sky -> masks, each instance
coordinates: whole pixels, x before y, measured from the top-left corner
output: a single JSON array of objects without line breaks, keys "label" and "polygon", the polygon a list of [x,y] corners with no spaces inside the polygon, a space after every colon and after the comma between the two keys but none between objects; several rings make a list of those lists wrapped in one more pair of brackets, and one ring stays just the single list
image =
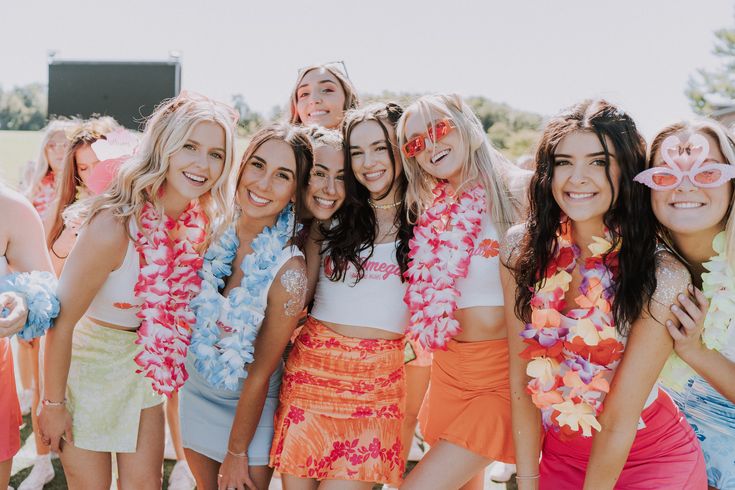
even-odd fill
[{"label": "sky", "polygon": [[251,108],[268,115],[274,106],[286,104],[300,66],[343,59],[358,92],[375,94],[387,90],[398,92],[455,92],[465,95],[479,95],[548,116],[581,99],[601,96],[619,104],[635,118],[644,134],[650,136],[666,124],[693,116],[684,92],[688,78],[699,68],[713,68],[719,65],[713,51],[716,29],[735,25],[735,0],[545,0],[373,0],[367,1],[339,0],[262,1],[244,0],[130,0],[111,2],[76,0],[52,1],[2,0],[0,20],[0,85],[4,88],[37,81],[47,83],[47,50],[57,50],[57,59],[108,60],[166,60],[173,49],[182,53],[182,87],[228,102],[232,94],[241,93]]}]

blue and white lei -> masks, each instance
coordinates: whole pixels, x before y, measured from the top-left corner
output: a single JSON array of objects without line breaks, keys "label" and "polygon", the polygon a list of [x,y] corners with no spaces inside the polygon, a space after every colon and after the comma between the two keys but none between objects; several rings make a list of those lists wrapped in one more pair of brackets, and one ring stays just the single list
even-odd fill
[{"label": "blue and white lei", "polygon": [[52,325],[52,320],[58,316],[60,307],[56,294],[57,280],[53,273],[45,271],[31,271],[33,272],[13,273],[0,277],[0,293],[7,292],[14,292],[24,297],[28,308],[28,317],[25,325],[17,334],[22,340],[31,340],[37,337],[43,336]]},{"label": "blue and white lei", "polygon": [[[275,268],[285,246],[291,237],[294,221],[292,206],[288,205],[278,216],[275,226],[265,228],[252,242],[252,253],[245,256],[240,267],[244,274],[240,286],[233,288],[225,298],[220,292],[225,283],[224,278],[232,274],[232,266],[239,244],[235,225],[230,226],[220,238],[208,248],[200,274],[203,280],[200,293],[192,300],[191,307],[195,314],[196,321],[192,331],[190,350],[194,357],[194,367],[212,386],[234,390],[238,388],[240,378],[247,378],[246,366],[253,361],[254,343],[265,315],[266,302],[263,298],[263,289],[269,287],[277,271]],[[224,332],[221,326],[229,330]]]}]

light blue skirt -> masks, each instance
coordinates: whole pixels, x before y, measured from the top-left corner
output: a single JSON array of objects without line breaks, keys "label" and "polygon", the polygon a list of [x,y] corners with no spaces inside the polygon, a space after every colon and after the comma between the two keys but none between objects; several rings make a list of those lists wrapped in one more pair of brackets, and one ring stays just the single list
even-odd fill
[{"label": "light blue skirt", "polygon": [[679,408],[685,415],[687,420],[694,430],[701,444],[707,468],[708,484],[721,490],[735,490],[735,404],[731,403],[712,387],[702,378],[697,376],[689,380],[687,388],[683,393],[669,392]]},{"label": "light blue skirt", "polygon": [[[191,360],[187,358],[186,367],[190,377],[180,391],[180,418],[183,446],[219,462],[223,461],[227,451],[230,432],[243,385],[246,380],[241,379],[238,390],[230,390],[212,387],[195,369]],[[274,432],[274,415],[278,406],[280,385],[283,371],[282,361],[271,376],[266,401],[255,433],[248,448],[249,466],[267,466],[269,459],[269,455]]]}]

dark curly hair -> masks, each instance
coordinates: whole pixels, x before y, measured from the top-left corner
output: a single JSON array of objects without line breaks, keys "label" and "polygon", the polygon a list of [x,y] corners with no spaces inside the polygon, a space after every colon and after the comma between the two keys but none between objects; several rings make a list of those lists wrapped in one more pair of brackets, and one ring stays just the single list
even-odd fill
[{"label": "dark curly hair", "polygon": [[587,100],[571,107],[551,119],[545,127],[536,155],[537,167],[531,183],[529,218],[518,249],[512,253],[518,260],[511,266],[517,283],[515,306],[516,316],[526,322],[530,322],[531,310],[530,303],[536,284],[557,252],[557,237],[562,211],[552,195],[552,182],[556,149],[563,138],[577,130],[596,134],[604,151],[606,163],[605,171],[609,185],[613,188],[610,172],[610,153],[614,153],[621,171],[617,196],[603,216],[603,222],[610,232],[614,247],[620,245],[617,270],[613,282],[614,286],[613,314],[617,331],[626,336],[630,327],[647,305],[656,287],[655,265],[656,235],[656,221],[652,212],[648,187],[634,183],[633,179],[636,174],[645,169],[646,145],[632,118],[620,109],[604,100]]},{"label": "dark curly hair", "polygon": [[[394,222],[397,232],[396,258],[402,274],[407,270],[408,262],[409,242],[413,235],[413,226],[410,221],[413,215],[406,209],[405,195],[408,183],[404,173],[397,176],[395,171],[401,163],[397,152],[395,130],[396,124],[403,112],[401,106],[392,102],[375,104],[365,107],[348,111],[343,120],[342,129],[344,140],[345,164],[345,203],[335,215],[335,224],[332,228],[321,227],[326,244],[322,253],[328,255],[335,267],[329,278],[334,281],[344,280],[350,263],[356,268],[358,282],[364,275],[363,263],[372,256],[377,235],[377,221],[375,211],[369,204],[370,192],[357,181],[352,168],[352,160],[349,147],[352,131],[357,125],[366,121],[375,121],[380,127],[386,140],[393,150],[388,152],[392,167],[394,171],[391,184],[382,198],[388,195],[396,185],[402,203],[397,207]],[[367,257],[363,257],[364,251],[368,251]]]}]

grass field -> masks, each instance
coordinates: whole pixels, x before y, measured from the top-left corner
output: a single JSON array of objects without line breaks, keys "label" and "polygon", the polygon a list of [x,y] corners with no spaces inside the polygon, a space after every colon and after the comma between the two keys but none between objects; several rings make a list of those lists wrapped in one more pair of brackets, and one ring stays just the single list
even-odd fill
[{"label": "grass field", "polygon": [[14,187],[19,183],[22,169],[26,162],[37,159],[38,154],[38,148],[40,144],[42,136],[42,132],[30,131],[0,131],[0,179],[9,185]]}]

